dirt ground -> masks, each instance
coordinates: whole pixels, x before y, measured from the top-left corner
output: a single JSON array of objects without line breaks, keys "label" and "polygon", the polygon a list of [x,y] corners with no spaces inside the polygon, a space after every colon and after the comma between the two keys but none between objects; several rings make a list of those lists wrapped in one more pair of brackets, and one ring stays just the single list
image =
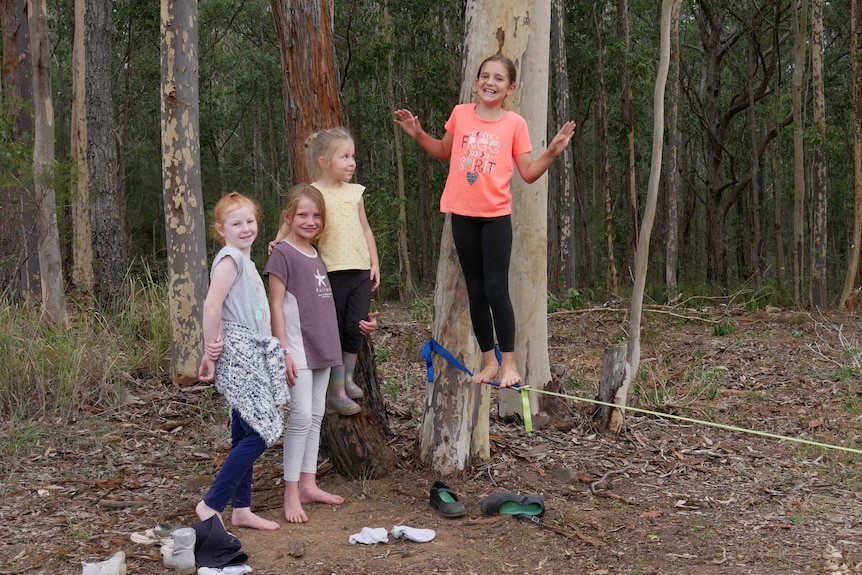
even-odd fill
[{"label": "dirt ground", "polygon": [[[502,421],[491,411],[492,458],[446,480],[468,509],[465,518],[443,519],[428,503],[429,486],[438,477],[416,460],[416,434],[422,415],[425,370],[419,347],[429,335],[427,323],[412,318],[410,310],[388,305],[381,310],[381,330],[375,335],[379,375],[402,468],[382,478],[348,482],[321,461],[320,485],[347,498],[342,506],[307,505],[308,524],[286,524],[281,514],[281,444],[269,449],[257,465],[253,506],[264,516],[282,523],[278,532],[236,530],[256,574],[495,574],[499,573],[764,575],[862,573],[862,549],[859,454],[639,413],[629,413],[625,433],[613,436],[582,424],[527,433],[517,421]],[[191,525],[195,520],[193,508],[212,480],[215,465],[227,452],[229,434],[223,400],[208,386],[181,389],[162,378],[130,378],[123,408],[82,414],[71,426],[56,420],[1,428],[5,437],[0,488],[0,575],[24,573],[57,575],[81,573],[81,561],[101,560],[122,549],[127,555],[128,574],[173,573],[162,565],[158,546],[133,543],[128,536],[162,521]],[[645,316],[640,370],[629,406],[853,449],[861,449],[862,387],[858,341],[862,323],[857,316],[812,314],[771,309],[748,312],[715,304],[710,309],[685,307],[649,309]],[[554,313],[548,318],[551,364],[563,366],[571,395],[594,398],[605,347],[621,341],[626,310],[598,307],[592,310]],[[480,499],[497,491],[540,494],[548,511],[540,523],[481,515]],[[434,529],[437,537],[427,544],[393,540],[379,545],[350,545],[347,539],[365,527],[391,528],[396,525]],[[588,404],[571,400],[577,424]]]}]

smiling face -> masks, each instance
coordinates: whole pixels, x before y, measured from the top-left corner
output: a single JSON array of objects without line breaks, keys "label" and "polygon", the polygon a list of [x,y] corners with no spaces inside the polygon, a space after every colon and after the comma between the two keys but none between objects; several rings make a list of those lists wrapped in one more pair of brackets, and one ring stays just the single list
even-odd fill
[{"label": "smiling face", "polygon": [[217,231],[224,239],[226,244],[234,247],[248,254],[258,232],[257,220],[253,206],[241,204],[226,214],[220,226],[217,226]]},{"label": "smiling face", "polygon": [[476,82],[476,87],[477,93],[480,103],[490,107],[497,106],[501,106],[506,97],[515,92],[515,85],[510,76],[509,72],[504,64],[496,60],[490,60],[485,62],[479,72]]},{"label": "smiling face", "polygon": [[305,245],[310,243],[318,238],[322,231],[323,221],[323,215],[321,210],[317,203],[308,196],[301,196],[292,215],[286,215],[285,219],[290,228],[290,234],[295,242]]}]

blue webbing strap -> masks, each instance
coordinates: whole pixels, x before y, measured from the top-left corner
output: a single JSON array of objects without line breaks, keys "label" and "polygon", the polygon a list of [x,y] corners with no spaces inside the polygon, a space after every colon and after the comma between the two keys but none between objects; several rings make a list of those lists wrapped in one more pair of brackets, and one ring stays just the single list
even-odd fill
[{"label": "blue webbing strap", "polygon": [[[424,345],[422,351],[422,355],[426,362],[427,378],[427,382],[434,382],[432,352],[434,352],[446,359],[448,363],[463,372],[472,377],[473,373],[468,369],[450,352],[438,342],[431,337]],[[529,386],[521,384],[516,384],[508,388],[520,392],[522,403],[522,407],[525,429],[528,433],[532,431],[532,425],[531,410],[529,400]],[[495,346],[495,353],[498,363],[501,363],[502,359],[501,351]],[[499,382],[490,381],[488,384],[499,388]]]}]

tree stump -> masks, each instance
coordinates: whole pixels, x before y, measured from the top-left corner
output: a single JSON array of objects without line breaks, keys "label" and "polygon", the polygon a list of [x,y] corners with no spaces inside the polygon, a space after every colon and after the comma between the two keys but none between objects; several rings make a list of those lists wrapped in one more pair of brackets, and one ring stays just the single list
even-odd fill
[{"label": "tree stump", "polygon": [[358,355],[354,376],[354,382],[364,390],[366,396],[358,401],[362,407],[362,412],[353,416],[341,416],[336,413],[326,413],[321,428],[321,450],[330,460],[336,472],[349,479],[365,479],[383,476],[394,469],[396,464],[395,454],[386,442],[392,435],[379,386],[376,368],[374,347],[370,338],[365,338]]},{"label": "tree stump", "polygon": [[[605,349],[603,355],[602,373],[596,400],[612,404],[617,391],[624,384],[627,347],[623,345],[615,345]],[[608,429],[612,414],[616,408],[604,405],[598,405],[593,410],[592,419],[602,429]]]}]

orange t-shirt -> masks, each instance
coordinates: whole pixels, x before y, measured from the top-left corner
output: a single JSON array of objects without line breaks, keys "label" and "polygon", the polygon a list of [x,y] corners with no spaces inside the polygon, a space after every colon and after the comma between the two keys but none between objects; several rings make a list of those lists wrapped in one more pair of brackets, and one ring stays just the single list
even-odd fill
[{"label": "orange t-shirt", "polygon": [[511,214],[511,193],[510,184],[515,168],[514,157],[532,151],[526,120],[517,114],[508,110],[500,119],[488,121],[478,117],[475,112],[476,104],[461,104],[454,108],[444,127],[452,136],[449,173],[440,203],[441,212],[476,217],[497,217]]}]

